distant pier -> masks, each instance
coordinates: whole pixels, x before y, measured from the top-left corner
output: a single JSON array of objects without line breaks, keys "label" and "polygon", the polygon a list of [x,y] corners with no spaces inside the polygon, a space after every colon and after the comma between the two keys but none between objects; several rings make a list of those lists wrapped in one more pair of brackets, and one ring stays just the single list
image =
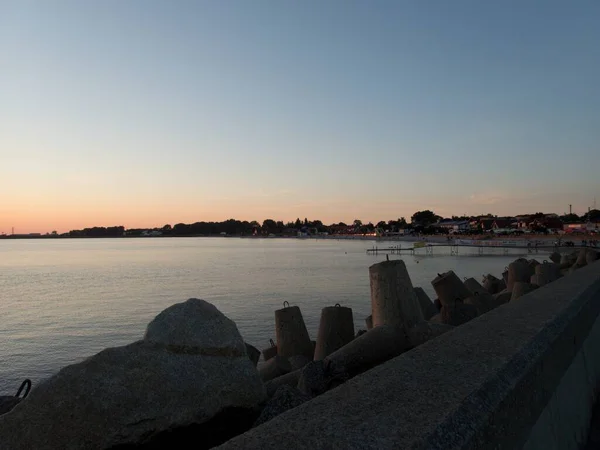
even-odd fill
[{"label": "distant pier", "polygon": [[[535,254],[541,251],[558,251],[562,249],[566,250],[573,249],[573,247],[544,244],[535,244],[523,245],[522,242],[484,241],[465,241],[467,242],[449,243],[435,243],[419,242],[404,246],[400,245],[394,246],[380,247],[374,246],[366,250],[367,254],[375,255],[380,254],[409,254],[413,255],[417,254],[434,256],[434,249],[450,249],[450,255],[458,255],[461,249],[477,249],[477,254],[482,255],[499,254],[495,250],[501,250],[503,254],[509,254],[509,250],[526,250],[530,254]],[[439,256],[449,253],[438,253]]]}]

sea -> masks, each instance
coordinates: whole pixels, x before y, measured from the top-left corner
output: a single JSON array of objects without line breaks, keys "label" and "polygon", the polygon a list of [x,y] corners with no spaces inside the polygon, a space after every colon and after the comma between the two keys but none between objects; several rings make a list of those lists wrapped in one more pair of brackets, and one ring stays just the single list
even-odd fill
[{"label": "sea", "polygon": [[[65,366],[82,360],[108,347],[121,346],[142,339],[147,325],[155,316],[170,305],[191,298],[200,298],[210,302],[235,322],[245,341],[261,349],[269,346],[269,339],[275,339],[274,312],[286,302],[300,307],[310,336],[316,338],[322,308],[338,304],[352,308],[356,330],[366,329],[364,320],[370,313],[369,266],[386,259],[384,254],[366,254],[368,248],[396,246],[409,247],[414,243],[336,239],[232,238],[121,238],[117,239],[62,239],[0,240],[0,395],[14,395],[23,380],[29,377],[34,385]],[[390,259],[402,258],[405,262],[414,286],[420,286],[434,299],[435,295],[431,283],[436,274],[453,269],[460,277],[474,277],[479,281],[486,272],[500,275],[509,262],[525,253],[521,250],[488,249],[486,255],[479,255],[476,249],[460,249],[459,254],[452,254],[451,249],[439,247],[430,256],[421,248],[415,254],[389,255]],[[541,261],[549,255],[541,253],[534,256]]]}]

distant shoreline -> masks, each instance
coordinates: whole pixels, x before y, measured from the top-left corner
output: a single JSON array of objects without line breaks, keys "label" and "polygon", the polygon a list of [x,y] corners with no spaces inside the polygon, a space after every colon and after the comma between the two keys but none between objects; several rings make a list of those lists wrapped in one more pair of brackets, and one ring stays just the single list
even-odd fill
[{"label": "distant shoreline", "polygon": [[577,243],[583,241],[599,239],[597,235],[589,234],[583,234],[575,236],[557,235],[538,235],[531,234],[526,236],[493,236],[453,235],[449,241],[447,235],[430,235],[416,236],[412,235],[402,236],[390,236],[338,235],[306,236],[302,237],[292,236],[253,236],[231,235],[224,236],[220,235],[181,235],[175,236],[171,235],[151,236],[62,236],[42,235],[38,236],[18,235],[1,235],[0,240],[41,240],[86,239],[145,239],[168,238],[206,238],[247,239],[284,239],[307,240],[354,240],[380,242],[411,242],[422,241],[432,243],[446,243],[461,239],[486,241],[507,240],[521,242],[553,243],[560,238],[563,242],[570,241]]}]

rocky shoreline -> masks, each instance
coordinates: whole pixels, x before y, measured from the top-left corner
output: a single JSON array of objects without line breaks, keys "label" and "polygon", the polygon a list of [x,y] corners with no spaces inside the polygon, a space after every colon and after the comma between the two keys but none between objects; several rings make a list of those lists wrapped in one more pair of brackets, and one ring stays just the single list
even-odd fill
[{"label": "rocky shoreline", "polygon": [[599,259],[599,254],[588,247],[568,253],[553,253],[547,262],[520,258],[512,262],[500,276],[485,275],[480,282],[472,278],[461,280],[454,271],[439,274],[432,282],[437,298],[432,301],[420,286],[414,287],[403,260],[384,261],[369,267],[372,314],[365,319],[365,330],[355,330],[352,310],[339,304],[323,308],[316,340],[311,340],[299,307],[286,304],[275,312],[275,342],[261,351],[243,340],[235,324],[210,303],[199,299],[190,299],[167,308],[149,323],[142,339],[125,346],[106,349],[80,363],[65,367],[53,376],[33,387],[29,395],[0,398],[0,448],[8,450],[34,449],[99,449],[212,448],[305,402],[384,362],[506,303],[526,300],[526,294]]}]

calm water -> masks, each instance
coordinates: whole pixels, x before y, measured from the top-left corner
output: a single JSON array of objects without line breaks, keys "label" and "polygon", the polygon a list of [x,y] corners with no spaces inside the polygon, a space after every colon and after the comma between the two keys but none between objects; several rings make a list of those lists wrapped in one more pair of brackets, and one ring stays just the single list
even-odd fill
[{"label": "calm water", "polygon": [[[31,378],[34,383],[63,367],[110,346],[124,345],[141,338],[148,322],[165,307],[192,297],[202,298],[213,303],[236,323],[246,341],[263,349],[274,336],[274,310],[282,307],[283,300],[300,306],[311,337],[316,337],[321,308],[339,303],[353,308],[357,328],[364,328],[364,319],[370,312],[368,267],[386,256],[367,256],[364,251],[374,244],[366,241],[326,240],[205,238],[173,238],[169,239],[113,239],[31,240],[0,241],[0,395],[14,395],[22,379]],[[505,266],[519,254],[488,256],[463,255],[450,257],[448,249],[438,251],[436,256],[403,256],[414,284],[433,294],[430,282],[438,272],[454,269],[459,276],[480,278],[484,272],[500,274]]]}]

